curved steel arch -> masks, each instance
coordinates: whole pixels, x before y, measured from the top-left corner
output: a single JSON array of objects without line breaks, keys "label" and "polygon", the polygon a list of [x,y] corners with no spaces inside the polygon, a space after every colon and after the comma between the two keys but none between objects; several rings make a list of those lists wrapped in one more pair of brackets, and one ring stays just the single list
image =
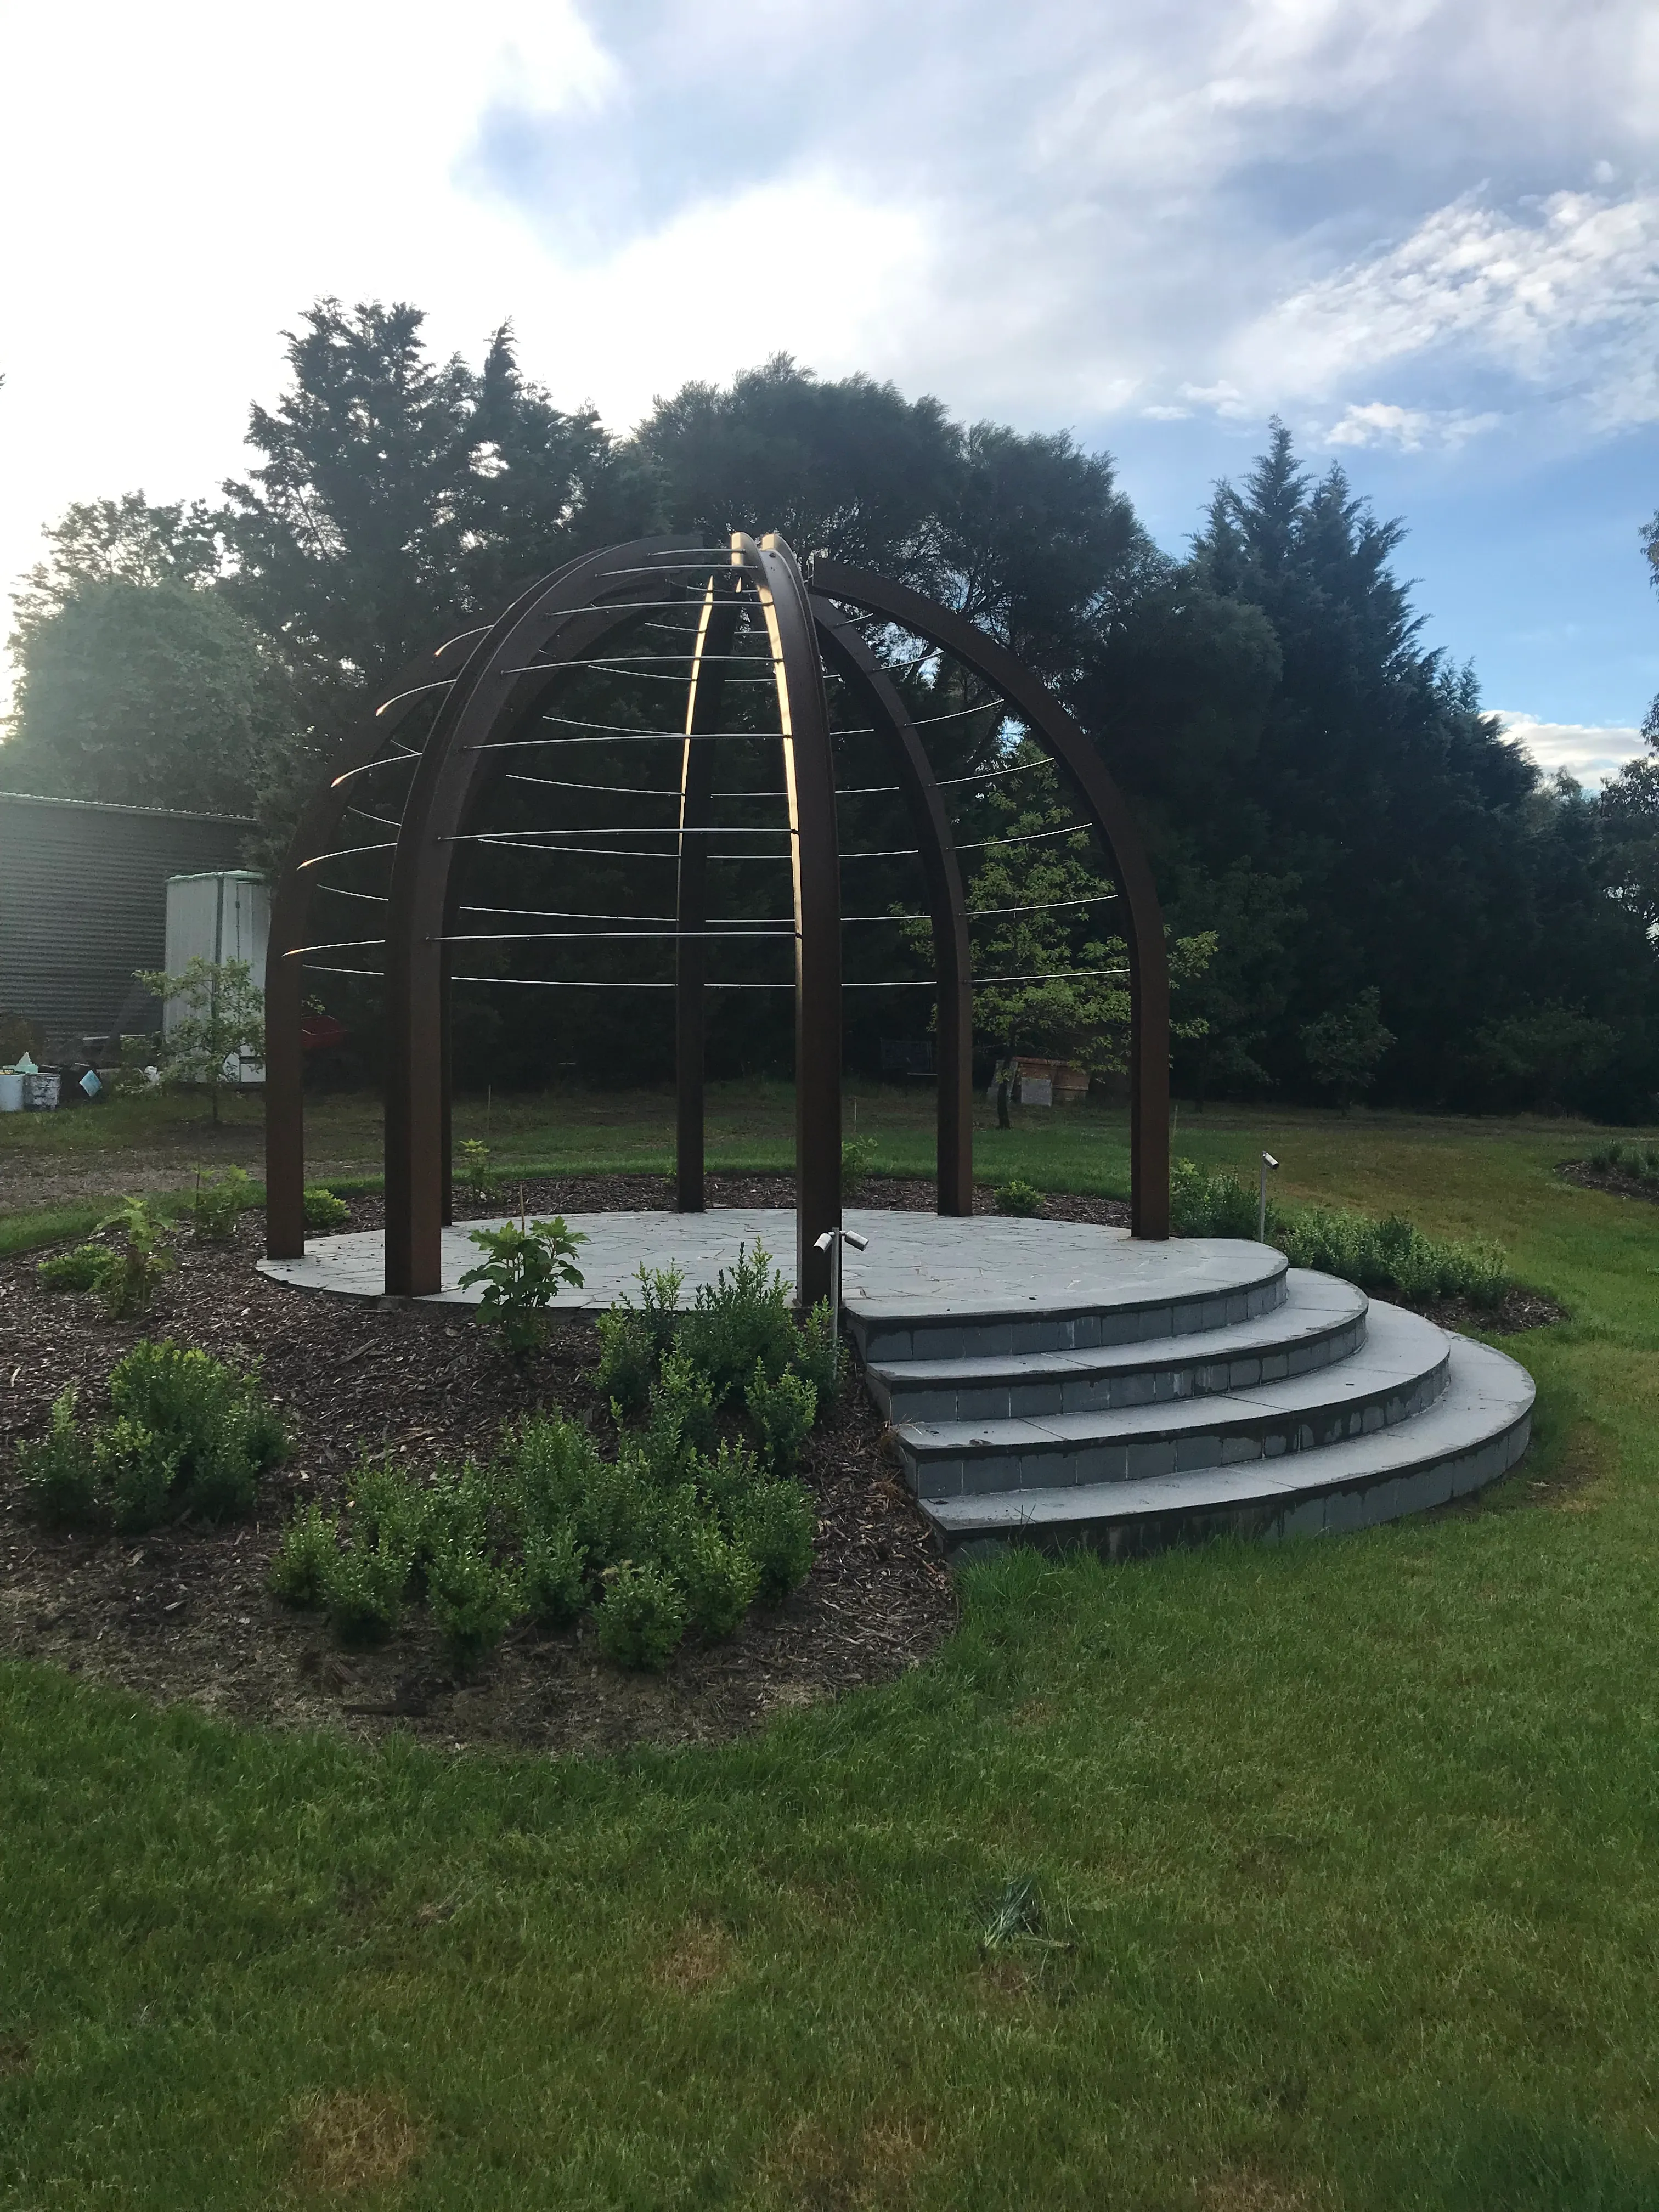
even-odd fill
[{"label": "curved steel arch", "polygon": [[302,1257],[304,1248],[303,1052],[301,1032],[304,993],[300,953],[307,940],[313,892],[319,887],[308,870],[314,860],[331,850],[353,799],[346,781],[376,763],[396,733],[432,696],[434,665],[480,635],[473,630],[452,638],[405,665],[387,698],[368,714],[339,748],[330,765],[330,780],[305,808],[284,857],[272,903],[264,976],[266,1255],[273,1258]]},{"label": "curved steel arch", "polygon": [[[397,833],[387,909],[385,968],[390,1050],[386,1097],[386,1290],[415,1296],[441,1289],[441,1233],[448,1215],[447,1000],[453,847],[520,729],[617,626],[636,617],[668,577],[705,573],[681,750],[675,1037],[679,1078],[678,1196],[683,1211],[702,1206],[703,1004],[713,757],[729,654],[741,611],[761,614],[771,649],[790,830],[796,971],[797,1288],[807,1304],[828,1292],[830,1267],[817,1240],[841,1223],[841,963],[839,859],[831,738],[823,680],[825,659],[856,690],[894,762],[916,832],[933,923],[939,994],[939,1210],[970,1213],[972,980],[965,900],[945,806],[924,749],[890,676],[835,601],[848,601],[906,628],[970,667],[1025,720],[1066,772],[1108,850],[1127,908],[1133,1003],[1131,1067],[1135,1235],[1168,1236],[1168,975],[1162,921],[1144,850],[1117,789],[1074,721],[1034,675],[977,628],[924,596],[845,565],[817,561],[807,581],[782,538],[734,534],[726,550],[672,538],[647,538],[583,556],[535,583],[486,629],[464,633],[416,663],[332,763],[332,779],[301,819],[274,902],[268,985],[268,1248],[274,1257],[303,1251],[300,968],[313,888],[307,864],[330,850],[351,798],[349,786],[422,704],[445,693],[413,769]],[[466,647],[453,678],[433,678],[433,663]]]},{"label": "curved steel arch", "polygon": [[963,617],[918,592],[846,564],[819,558],[810,568],[811,590],[883,614],[965,663],[1001,694],[1044,742],[1066,771],[1103,842],[1125,905],[1131,975],[1131,1070],[1132,1233],[1144,1239],[1162,1240],[1169,1236],[1169,975],[1162,915],[1146,854],[1122,795],[1081,730],[1045,684],[1005,648]]},{"label": "curved steel arch", "polygon": [[890,677],[852,623],[826,599],[814,592],[811,602],[821,644],[866,704],[878,735],[885,737],[916,831],[931,914],[937,984],[937,1211],[944,1216],[971,1217],[973,1207],[971,1097],[972,972],[965,899],[943,799],[921,741]]}]

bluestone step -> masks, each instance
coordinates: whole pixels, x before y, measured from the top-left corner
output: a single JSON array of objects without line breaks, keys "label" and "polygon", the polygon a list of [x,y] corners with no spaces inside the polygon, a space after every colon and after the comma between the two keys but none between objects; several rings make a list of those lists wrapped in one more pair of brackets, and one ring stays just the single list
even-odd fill
[{"label": "bluestone step", "polygon": [[1236,1391],[1300,1375],[1347,1358],[1364,1342],[1366,1294],[1350,1285],[1308,1270],[1291,1269],[1286,1277],[1287,1300],[1266,1314],[1227,1328],[1084,1350],[881,1362],[866,1367],[866,1381],[880,1410],[895,1424],[1027,1419],[1103,1411]]},{"label": "bluestone step", "polygon": [[924,1501],[924,1508],[947,1553],[968,1556],[1015,1542],[1054,1552],[1085,1547],[1121,1558],[1224,1535],[1267,1540],[1356,1530],[1442,1504],[1482,1487],[1512,1468],[1528,1449],[1534,1385],[1519,1364],[1486,1346],[1453,1335],[1445,1389],[1432,1406],[1409,1420],[1368,1435],[1270,1460],[1139,1480],[1103,1482]]},{"label": "bluestone step", "polygon": [[1449,1340],[1433,1324],[1403,1310],[1373,1301],[1368,1311],[1364,1344],[1348,1358],[1294,1377],[1217,1396],[1194,1397],[1100,1412],[1003,1420],[905,1423],[892,1432],[912,1486],[926,1501],[973,1493],[1147,1479],[1310,1450],[1407,1421],[1433,1402],[1445,1385]]}]

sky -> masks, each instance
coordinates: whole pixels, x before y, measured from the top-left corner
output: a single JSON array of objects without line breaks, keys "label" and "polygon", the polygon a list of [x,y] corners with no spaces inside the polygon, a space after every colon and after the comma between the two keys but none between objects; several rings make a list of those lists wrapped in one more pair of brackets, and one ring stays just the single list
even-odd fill
[{"label": "sky", "polygon": [[1641,748],[1638,726],[1659,685],[1659,611],[1638,532],[1659,506],[1659,9],[1641,0],[816,0],[692,9],[678,0],[284,1],[284,6],[0,3],[0,581],[39,557],[40,526],[72,501],[141,487],[153,501],[207,495],[242,465],[248,406],[283,389],[283,332],[318,295],[416,302],[435,347],[478,358],[493,329],[510,319],[527,374],[623,429],[690,377],[721,380],[781,349],[828,377],[862,368],[973,417],[1072,433],[1116,458],[1122,483],[1159,543],[1179,553],[1217,479],[1243,473],[1278,414],[1314,468],[1340,463],[1356,489],[1410,530],[1401,555],[1431,642],[1476,668],[1484,699],[1543,763],[1594,782]]}]

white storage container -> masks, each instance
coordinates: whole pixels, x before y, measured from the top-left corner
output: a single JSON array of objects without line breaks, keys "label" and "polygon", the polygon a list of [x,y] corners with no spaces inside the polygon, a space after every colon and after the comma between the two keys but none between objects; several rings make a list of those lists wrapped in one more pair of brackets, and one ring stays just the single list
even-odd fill
[{"label": "white storage container", "polygon": [[[165,970],[170,975],[179,975],[193,957],[217,963],[232,960],[246,961],[255,986],[264,988],[271,896],[267,878],[251,872],[235,871],[171,877],[167,883]],[[254,1084],[263,1083],[264,1067],[250,1060],[241,1062],[240,1081]],[[178,1010],[172,1002],[163,1008],[163,1033],[170,1030]]]}]

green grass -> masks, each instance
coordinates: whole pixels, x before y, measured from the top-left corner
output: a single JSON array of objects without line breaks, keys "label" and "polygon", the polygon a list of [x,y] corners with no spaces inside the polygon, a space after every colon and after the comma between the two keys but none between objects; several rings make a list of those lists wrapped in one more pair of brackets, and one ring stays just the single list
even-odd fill
[{"label": "green grass", "polygon": [[[1549,1126],[1230,1113],[1182,1129],[1180,1150],[1245,1169],[1264,1143],[1282,1158],[1279,1198],[1405,1211],[1438,1234],[1492,1233],[1573,1319],[1510,1344],[1540,1380],[1537,1447],[1486,1510],[1273,1553],[1224,1547],[1122,1568],[1012,1561],[966,1579],[962,1631],[923,1670],[724,1747],[583,1762],[469,1755],[231,1729],[18,1664],[0,1674],[0,2208],[246,2206],[336,2202],[356,2156],[369,2206],[1100,2208],[1198,2211],[1631,2212],[1658,2203],[1659,1945],[1659,1211],[1553,1179],[1585,1133]],[[1073,1949],[979,1949],[980,1931],[1005,1881],[1031,1872]],[[1059,1127],[1018,1132],[1018,1171],[1054,1189],[1058,1158],[1103,1159],[1110,1130]]]}]

